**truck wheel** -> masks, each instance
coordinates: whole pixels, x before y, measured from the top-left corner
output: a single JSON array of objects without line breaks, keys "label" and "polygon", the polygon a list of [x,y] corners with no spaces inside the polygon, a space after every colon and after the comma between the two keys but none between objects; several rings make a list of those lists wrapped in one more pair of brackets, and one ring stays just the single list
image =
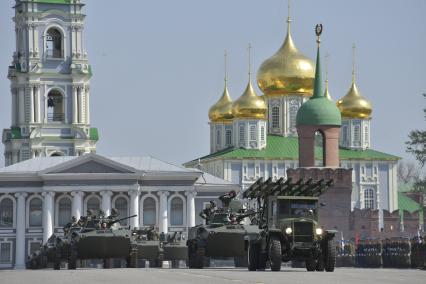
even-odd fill
[{"label": "truck wheel", "polygon": [[276,237],[274,237],[274,236],[270,238],[269,243],[269,257],[271,265],[271,270],[274,271],[280,271],[281,267],[282,257],[281,248],[281,244],[280,240]]},{"label": "truck wheel", "polygon": [[256,271],[257,267],[258,269],[259,261],[259,245],[249,243],[248,254],[248,270],[251,271]]},{"label": "truck wheel", "polygon": [[327,241],[327,245],[325,255],[325,270],[328,272],[333,272],[335,268],[336,258],[336,248],[332,239],[331,239]]},{"label": "truck wheel", "polygon": [[316,266],[316,271],[320,271],[323,272],[325,267],[324,260],[324,259],[322,255],[320,255],[317,261]]},{"label": "truck wheel", "polygon": [[316,265],[317,265],[316,261],[312,258],[311,259],[307,259],[305,262],[306,267],[307,271],[310,271],[311,272],[316,270]]}]

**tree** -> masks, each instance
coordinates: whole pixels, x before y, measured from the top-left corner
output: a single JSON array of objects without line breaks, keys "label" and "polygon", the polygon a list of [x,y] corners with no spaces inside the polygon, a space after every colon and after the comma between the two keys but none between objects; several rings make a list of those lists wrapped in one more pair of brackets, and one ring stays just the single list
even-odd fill
[{"label": "tree", "polygon": [[[419,130],[417,129],[410,132],[409,137],[409,141],[406,142],[407,147],[406,150],[409,153],[413,154],[418,162],[423,169],[426,163],[426,130]],[[418,177],[414,184],[414,190],[422,192],[426,195],[426,177]],[[424,113],[425,119],[426,121],[426,108],[423,109]],[[426,92],[422,95],[426,98]]]},{"label": "tree", "polygon": [[403,162],[401,161],[398,165],[397,172],[398,180],[404,184],[413,183],[419,179],[420,175],[420,173],[417,165],[413,162]]}]

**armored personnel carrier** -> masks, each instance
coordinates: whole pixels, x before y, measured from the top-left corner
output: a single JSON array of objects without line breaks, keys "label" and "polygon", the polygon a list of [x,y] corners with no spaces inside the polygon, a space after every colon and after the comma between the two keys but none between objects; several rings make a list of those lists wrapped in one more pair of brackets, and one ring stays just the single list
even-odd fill
[{"label": "armored personnel carrier", "polygon": [[196,226],[189,229],[189,234],[187,243],[188,249],[188,266],[191,268],[203,268],[207,257],[218,258],[228,257],[237,258],[242,258],[246,257],[248,244],[249,240],[253,238],[257,238],[259,231],[258,227],[254,225],[244,225],[241,223],[244,218],[258,214],[254,211],[245,211],[242,206],[242,202],[237,200],[228,200],[234,198],[236,194],[229,194],[225,199],[224,208],[216,209],[214,205],[200,214],[206,220],[206,224]]},{"label": "armored personnel carrier", "polygon": [[188,247],[186,246],[186,242],[185,235],[181,232],[175,232],[169,233],[164,235],[164,239],[160,234],[160,238],[162,242],[162,246],[164,254],[164,260],[168,261],[172,261],[172,268],[179,268],[179,261],[182,260],[186,261],[188,258]]},{"label": "armored personnel carrier", "polygon": [[259,218],[259,227],[261,231],[257,239],[251,239],[249,243],[248,255],[249,271],[266,269],[266,261],[270,261],[271,270],[280,271],[282,262],[293,261],[304,261],[308,271],[335,271],[336,249],[333,240],[336,231],[322,229],[318,220],[318,208],[324,204],[319,204],[319,196],[332,185],[332,180],[326,182],[322,180],[314,183],[311,178],[306,181],[300,180],[293,184],[290,179],[284,182],[283,178],[274,183],[271,178],[264,182],[261,178],[244,193],[245,198],[256,200],[261,211]]}]

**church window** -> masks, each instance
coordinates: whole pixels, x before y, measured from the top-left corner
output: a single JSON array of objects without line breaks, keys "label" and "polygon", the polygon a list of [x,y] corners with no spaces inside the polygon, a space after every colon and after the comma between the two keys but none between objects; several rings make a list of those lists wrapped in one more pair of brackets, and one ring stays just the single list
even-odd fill
[{"label": "church window", "polygon": [[63,57],[62,46],[62,36],[60,32],[55,28],[51,28],[47,31],[46,38],[46,49],[47,57],[54,58],[61,58]]},{"label": "church window", "polygon": [[226,146],[230,146],[232,143],[232,131],[228,129],[227,131],[226,129]]},{"label": "church window", "polygon": [[72,206],[70,198],[66,197],[62,197],[59,201],[58,206],[58,226],[64,227],[67,223],[69,223],[71,219],[71,206]]},{"label": "church window", "polygon": [[348,139],[348,128],[345,124],[342,128],[342,137],[343,143],[347,143]]},{"label": "church window", "polygon": [[182,226],[183,224],[183,201],[182,199],[178,197],[174,197],[171,201],[171,215],[170,213],[171,219],[170,224],[173,226]]},{"label": "church window", "polygon": [[87,210],[92,210],[96,212],[100,209],[100,201],[97,197],[93,196],[87,201]]},{"label": "church window", "polygon": [[250,141],[256,141],[256,125],[250,125]]},{"label": "church window", "polygon": [[316,164],[316,166],[322,167],[325,166],[325,152],[324,148],[325,144],[324,142],[325,140],[324,135],[322,131],[318,131],[316,132],[315,133],[315,138],[314,136],[315,142],[314,149]]},{"label": "church window", "polygon": [[1,242],[0,245],[0,263],[4,264],[5,263],[11,263],[12,261],[12,243],[10,242]]},{"label": "church window", "polygon": [[219,147],[221,144],[221,134],[220,130],[217,130],[216,135],[216,143]]},{"label": "church window", "polygon": [[13,203],[12,199],[8,198],[4,198],[4,199],[0,201],[0,228],[14,227],[13,226]]},{"label": "church window", "polygon": [[245,126],[241,125],[239,127],[239,142],[240,144],[244,144],[245,140],[245,136],[244,138],[245,134],[244,127]]},{"label": "church window", "polygon": [[369,131],[368,126],[365,126],[364,129],[364,143],[368,143],[369,137]]},{"label": "church window", "polygon": [[43,202],[40,198],[37,197],[32,199],[31,200],[29,204],[29,226],[32,227],[41,227],[42,225],[42,214],[43,214],[42,210],[42,206]]},{"label": "church window", "polygon": [[290,103],[289,114],[289,125],[290,131],[295,131],[296,125],[296,119],[298,108],[298,106],[297,101],[293,101]]},{"label": "church window", "polygon": [[354,141],[359,142],[360,140],[360,127],[359,125],[355,125],[354,128]]},{"label": "church window", "polygon": [[364,208],[369,209],[374,209],[374,190],[370,188],[369,188],[364,191]]},{"label": "church window", "polygon": [[61,93],[59,91],[55,90],[51,90],[48,94],[47,107],[47,118],[48,122],[60,122],[64,121],[64,110],[63,97]]},{"label": "church window", "polygon": [[265,141],[265,128],[263,125],[261,128],[261,141]]},{"label": "church window", "polygon": [[272,120],[272,128],[279,128],[280,114],[280,110],[278,106],[273,106],[272,109],[272,114],[271,112]]},{"label": "church window", "polygon": [[146,197],[143,203],[143,224],[146,225],[155,225],[156,223],[156,204],[154,198],[150,197]]},{"label": "church window", "polygon": [[[121,218],[127,217],[129,214],[128,207],[128,203],[126,198],[122,197],[118,197],[115,201],[114,207],[116,208]],[[128,220],[127,219],[119,222],[122,225],[128,225]]]}]

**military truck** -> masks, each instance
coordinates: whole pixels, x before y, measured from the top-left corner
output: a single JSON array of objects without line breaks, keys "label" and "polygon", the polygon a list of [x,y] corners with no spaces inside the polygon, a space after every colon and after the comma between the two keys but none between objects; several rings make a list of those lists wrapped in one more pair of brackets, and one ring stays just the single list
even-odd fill
[{"label": "military truck", "polygon": [[304,261],[307,271],[334,271],[336,255],[336,250],[333,239],[336,232],[332,230],[323,230],[318,221],[318,210],[321,205],[319,201],[319,196],[326,189],[332,185],[332,180],[327,182],[321,180],[315,183],[310,179],[306,181],[300,180],[292,184],[291,179],[285,180],[281,179],[275,182],[270,179],[264,181],[260,179],[246,191],[243,196],[256,201],[260,209],[259,224],[260,233],[257,239],[250,239],[248,253],[248,269],[252,271],[265,269],[268,260],[272,271],[280,271],[282,262],[293,261]]},{"label": "military truck", "polygon": [[[201,216],[205,216],[206,220],[206,224],[198,225],[189,229],[189,234],[187,243],[188,249],[188,264],[189,268],[203,268],[208,262],[208,258],[237,258],[237,263],[239,258],[245,258],[247,255],[247,249],[249,240],[258,236],[259,230],[256,225],[246,225],[242,224],[243,219],[257,214],[257,212],[244,210],[240,200],[230,200],[226,198],[225,208],[211,208],[210,213],[202,212]],[[231,198],[235,198],[235,194],[230,194]]]}]

